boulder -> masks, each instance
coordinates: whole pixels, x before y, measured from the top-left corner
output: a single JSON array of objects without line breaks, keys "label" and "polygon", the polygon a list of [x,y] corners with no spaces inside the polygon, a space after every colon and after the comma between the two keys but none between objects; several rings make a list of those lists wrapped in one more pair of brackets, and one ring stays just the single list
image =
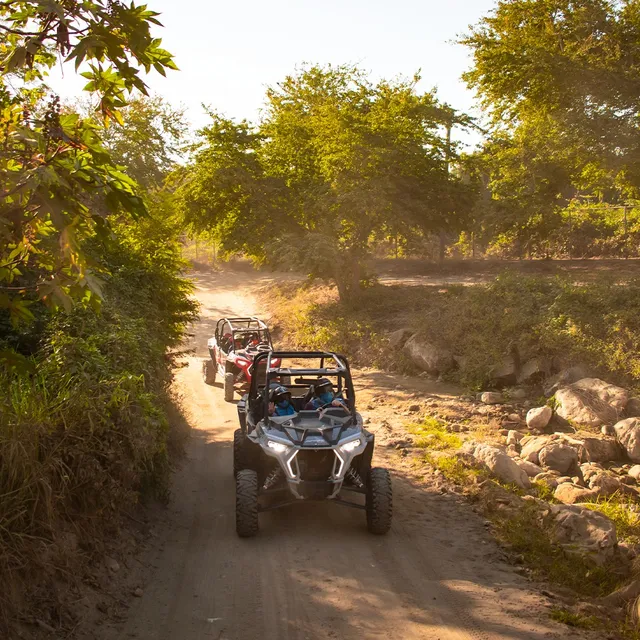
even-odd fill
[{"label": "boulder", "polygon": [[404,352],[414,364],[425,372],[434,375],[446,372],[452,369],[454,365],[454,361],[451,354],[446,350],[429,343],[415,335],[407,340],[404,346]]},{"label": "boulder", "polygon": [[529,461],[520,459],[516,459],[516,462],[520,468],[524,470],[530,478],[536,477],[545,471],[539,466]]},{"label": "boulder", "polygon": [[523,460],[526,460],[535,464],[539,464],[539,453],[551,440],[551,436],[526,436],[520,441],[521,449],[520,455]]},{"label": "boulder", "polygon": [[566,386],[586,377],[586,372],[581,366],[575,366],[561,371],[548,379],[545,385],[544,390],[545,396],[550,397],[554,395],[559,388]]},{"label": "boulder", "polygon": [[582,450],[581,455],[585,462],[607,462],[621,460],[623,453],[622,449],[616,440],[611,438],[585,437],[578,440],[579,444]]},{"label": "boulder", "polygon": [[603,472],[604,471],[603,467],[598,464],[592,463],[584,463],[580,465],[580,469],[584,479],[588,483],[591,478]]},{"label": "boulder", "polygon": [[594,499],[598,496],[598,492],[578,485],[570,482],[562,482],[557,485],[554,494],[554,498],[560,502],[567,504],[573,504]]},{"label": "boulder", "polygon": [[526,489],[530,488],[530,482],[527,473],[522,469],[518,465],[511,457],[499,449],[495,447],[487,445],[478,445],[475,449],[473,454],[475,459],[479,462],[483,463],[495,476],[505,482],[515,484],[521,488]]},{"label": "boulder", "polygon": [[506,445],[518,445],[524,437],[524,434],[515,430],[509,430],[506,437]]},{"label": "boulder", "polygon": [[637,481],[640,480],[640,465],[634,465],[629,469],[628,474],[629,476],[633,478]]},{"label": "boulder", "polygon": [[571,446],[560,441],[556,441],[548,444],[540,450],[538,456],[540,465],[552,469],[561,473],[569,473],[575,471],[578,466],[578,455],[576,450]]},{"label": "boulder", "polygon": [[534,383],[542,381],[548,376],[551,367],[549,361],[541,357],[536,357],[525,362],[522,366],[518,374],[517,379],[519,384],[528,383]]},{"label": "boulder", "polygon": [[591,427],[598,427],[607,422],[611,423],[617,421],[624,410],[629,398],[629,394],[627,390],[596,378],[584,378],[566,387],[561,388],[554,394],[558,406],[556,412],[561,418],[574,423]]},{"label": "boulder", "polygon": [[501,393],[497,392],[485,392],[481,394],[480,399],[483,404],[491,405],[496,404],[501,404],[505,401],[504,397]]},{"label": "boulder", "polygon": [[510,389],[509,394],[510,398],[514,400],[522,400],[526,399],[528,394],[526,390],[522,388],[515,388],[511,390]]},{"label": "boulder", "polygon": [[640,462],[640,418],[628,418],[615,424],[614,428],[618,442],[621,444],[629,458],[634,462]]},{"label": "boulder", "polygon": [[625,408],[625,413],[626,417],[640,417],[640,398],[634,398],[629,399]]},{"label": "boulder", "polygon": [[510,356],[506,356],[500,364],[495,365],[491,370],[490,375],[493,384],[498,387],[503,387],[513,385],[517,380],[517,364],[514,358]]},{"label": "boulder", "polygon": [[589,557],[601,566],[616,553],[617,541],[615,524],[608,518],[602,514],[577,505],[555,505],[550,507],[547,517],[550,535],[553,541],[561,545],[567,552]]},{"label": "boulder", "polygon": [[408,328],[401,328],[390,333],[388,337],[389,342],[389,346],[395,349],[399,349],[403,347],[407,341],[414,333]]},{"label": "boulder", "polygon": [[623,490],[622,484],[617,477],[604,471],[600,471],[602,472],[592,475],[588,481],[589,488],[595,491],[600,495],[610,496],[619,491]]},{"label": "boulder", "polygon": [[610,436],[614,436],[615,438],[615,430],[612,425],[603,425],[601,428],[601,432],[603,435]]},{"label": "boulder", "polygon": [[530,429],[540,431],[547,427],[553,414],[551,407],[544,405],[546,406],[530,409],[527,413],[526,420],[527,424]]}]

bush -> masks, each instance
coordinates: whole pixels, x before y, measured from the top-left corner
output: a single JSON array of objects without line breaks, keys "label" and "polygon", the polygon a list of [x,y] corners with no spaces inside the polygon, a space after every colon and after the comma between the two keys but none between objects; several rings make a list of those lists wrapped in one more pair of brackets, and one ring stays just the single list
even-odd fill
[{"label": "bush", "polygon": [[558,365],[581,363],[613,381],[640,387],[640,279],[621,284],[602,278],[588,284],[575,284],[567,279],[524,276],[507,271],[487,285],[438,287],[374,286],[364,290],[355,304],[340,303],[334,289],[281,286],[270,290],[264,298],[270,303],[275,320],[283,331],[289,346],[304,348],[326,348],[342,351],[359,365],[384,367],[391,370],[410,371],[411,367],[400,351],[390,349],[386,337],[394,329],[408,327],[435,343],[460,356],[460,368],[452,374],[453,378],[471,388],[483,388],[490,381],[492,369],[511,353],[517,352],[522,363],[536,355],[555,360]]},{"label": "bush", "polygon": [[69,312],[40,312],[37,323],[14,331],[4,318],[0,318],[0,349],[9,348],[29,359],[31,368],[0,372],[0,580],[16,588],[0,600],[0,612],[6,620],[13,605],[54,577],[63,539],[70,532],[88,552],[97,547],[104,535],[117,529],[118,515],[146,496],[166,497],[168,492],[168,384],[171,378],[171,362],[166,350],[179,342],[186,324],[195,317],[196,307],[189,297],[190,285],[181,277],[178,247],[167,238],[158,222],[150,220],[135,226],[115,225],[116,236],[106,245],[95,245],[89,250],[101,253],[111,272],[105,284],[101,308],[82,303]]}]

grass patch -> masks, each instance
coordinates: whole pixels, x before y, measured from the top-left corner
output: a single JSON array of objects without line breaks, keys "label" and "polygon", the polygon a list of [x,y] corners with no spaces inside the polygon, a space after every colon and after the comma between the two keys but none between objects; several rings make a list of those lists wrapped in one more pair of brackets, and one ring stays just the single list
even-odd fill
[{"label": "grass patch", "polygon": [[425,461],[434,468],[441,471],[445,478],[452,482],[461,485],[475,484],[483,475],[481,471],[470,466],[465,463],[455,455],[440,455],[426,454]]},{"label": "grass patch", "polygon": [[435,418],[431,417],[427,417],[420,423],[409,424],[407,428],[410,433],[416,436],[415,445],[420,448],[424,448],[437,451],[443,451],[460,448],[462,445],[462,441],[460,437],[453,433],[449,433],[441,422]]},{"label": "grass patch", "polygon": [[622,495],[617,493],[609,497],[600,497],[597,501],[584,504],[585,507],[603,514],[613,521],[616,526],[617,536],[620,541],[628,542],[634,544],[640,544],[640,511],[639,506],[631,497]]},{"label": "grass patch", "polygon": [[553,608],[550,614],[551,619],[571,627],[585,629],[592,629],[600,626],[599,620],[593,616],[585,616],[571,612],[566,609],[560,608]]}]

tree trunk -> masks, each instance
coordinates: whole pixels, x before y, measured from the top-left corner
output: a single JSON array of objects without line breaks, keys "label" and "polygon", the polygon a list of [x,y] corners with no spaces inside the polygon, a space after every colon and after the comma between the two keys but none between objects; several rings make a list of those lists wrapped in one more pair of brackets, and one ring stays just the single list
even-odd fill
[{"label": "tree trunk", "polygon": [[439,262],[441,266],[444,263],[446,250],[446,240],[444,231],[440,231],[439,238]]}]

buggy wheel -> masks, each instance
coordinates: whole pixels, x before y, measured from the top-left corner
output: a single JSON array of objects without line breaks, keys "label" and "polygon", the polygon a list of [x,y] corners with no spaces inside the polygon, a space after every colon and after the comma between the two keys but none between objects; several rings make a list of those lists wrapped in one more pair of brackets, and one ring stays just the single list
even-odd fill
[{"label": "buggy wheel", "polygon": [[238,536],[243,537],[250,537],[255,536],[258,532],[258,479],[256,471],[244,469],[239,471],[236,477],[236,531]]},{"label": "buggy wheel", "polygon": [[391,478],[388,470],[381,468],[374,468],[369,471],[368,477],[366,497],[366,507],[367,527],[370,532],[375,534],[382,535],[387,533],[391,527],[392,515],[392,489]]},{"label": "buggy wheel", "polygon": [[226,372],[224,378],[224,398],[226,402],[232,402],[234,397],[234,391],[235,377],[232,372]]},{"label": "buggy wheel", "polygon": [[247,449],[247,440],[241,429],[237,429],[234,433],[233,440],[233,472],[236,477],[239,471],[250,468],[250,464],[249,455]]},{"label": "buggy wheel", "polygon": [[212,385],[215,384],[216,378],[216,363],[209,358],[204,360],[202,364],[202,373],[204,382],[208,385]]}]

